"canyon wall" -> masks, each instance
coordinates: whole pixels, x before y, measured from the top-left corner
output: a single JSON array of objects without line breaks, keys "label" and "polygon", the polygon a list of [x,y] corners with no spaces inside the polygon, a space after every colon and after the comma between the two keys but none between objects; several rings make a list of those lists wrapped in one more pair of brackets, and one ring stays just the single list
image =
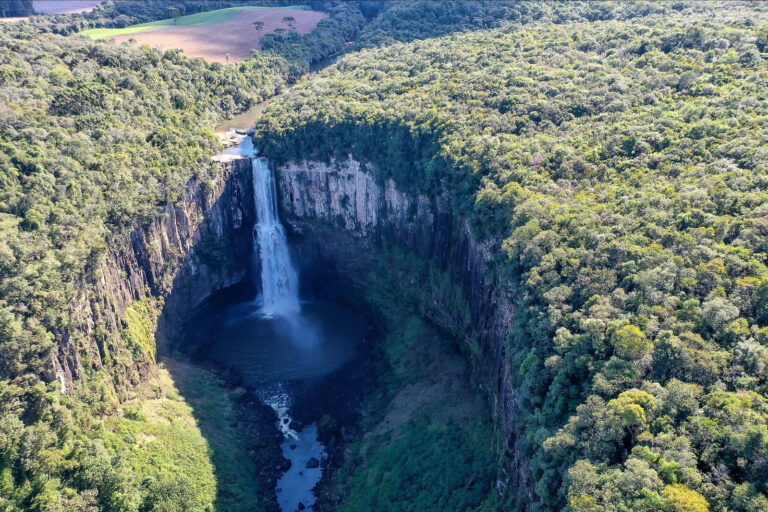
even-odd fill
[{"label": "canyon wall", "polygon": [[[103,368],[108,370],[118,397],[125,397],[131,388],[150,373],[156,349],[165,350],[174,342],[173,337],[190,312],[212,293],[243,280],[249,271],[250,258],[242,256],[251,252],[254,213],[250,158],[229,156],[217,159],[218,172],[210,182],[191,184],[182,200],[166,206],[164,212],[148,225],[138,227],[124,237],[117,237],[91,275],[80,287],[80,295],[74,299],[70,323],[73,327],[61,333],[49,378],[58,380],[65,392],[70,391],[74,383]],[[137,349],[134,332],[147,332],[149,338],[142,350]]]},{"label": "canyon wall", "polygon": [[[291,162],[276,170],[281,211],[294,243],[298,265],[310,265],[301,278],[318,283],[333,275],[310,275],[319,268],[332,270],[339,279],[322,284],[330,289],[356,282],[376,262],[382,247],[395,245],[415,253],[433,269],[451,278],[450,288],[428,276],[402,285],[421,291],[420,314],[456,336],[470,355],[478,380],[491,398],[494,416],[505,437],[497,487],[501,491],[527,492],[527,469],[515,431],[516,399],[507,352],[507,340],[515,312],[514,297],[507,292],[513,288],[494,270],[493,255],[499,251],[497,242],[476,240],[464,219],[453,212],[447,194],[435,197],[403,193],[392,180],[378,180],[374,168],[351,158],[342,162]],[[151,327],[153,346],[162,351],[177,345],[181,325],[209,295],[246,279],[252,269],[252,229],[254,218],[251,159],[228,156],[217,163],[219,171],[209,183],[191,185],[182,200],[166,207],[164,213],[148,225],[139,227],[113,244],[73,303],[70,329],[62,331],[49,378],[58,380],[66,392],[90,374],[106,369],[119,398],[130,396],[130,388],[151,374],[154,350],[138,350],[130,342],[131,323],[138,316]],[[461,307],[456,307],[456,289],[461,296]],[[397,269],[393,269],[393,279],[398,279]]]},{"label": "canyon wall", "polygon": [[[332,267],[344,281],[357,280],[376,259],[378,251],[390,244],[412,251],[440,273],[450,276],[452,287],[425,275],[417,282],[402,283],[406,287],[417,287],[421,293],[420,314],[456,336],[473,359],[472,364],[479,381],[491,397],[494,416],[504,433],[504,446],[497,485],[498,491],[526,492],[533,498],[527,484],[525,462],[520,453],[521,440],[515,433],[516,399],[507,352],[507,337],[512,327],[515,310],[514,297],[508,293],[513,287],[494,271],[492,254],[499,252],[498,243],[477,241],[473,236],[466,221],[452,211],[447,193],[440,196],[410,195],[400,191],[392,180],[377,180],[375,168],[350,157],[347,161],[333,161],[329,164],[310,161],[290,162],[277,169],[277,180],[283,216],[291,231],[300,264],[316,268]],[[461,294],[466,308],[456,307],[455,289]],[[401,278],[393,268],[392,280]],[[322,261],[320,265],[307,262]]]}]

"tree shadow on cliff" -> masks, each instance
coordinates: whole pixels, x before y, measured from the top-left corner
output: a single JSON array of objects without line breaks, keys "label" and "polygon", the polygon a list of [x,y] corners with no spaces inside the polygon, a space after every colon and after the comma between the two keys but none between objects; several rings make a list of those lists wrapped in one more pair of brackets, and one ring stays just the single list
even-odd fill
[{"label": "tree shadow on cliff", "polygon": [[254,212],[250,159],[244,158],[220,164],[219,176],[210,182],[190,189],[181,203],[167,207],[166,215],[159,225],[159,233],[152,235],[150,227],[131,240],[145,282],[154,296],[165,297],[164,305],[159,317],[156,337],[159,360],[168,370],[179,393],[190,407],[197,427],[207,442],[208,456],[212,465],[216,487],[215,509],[221,511],[258,510],[271,507],[260,504],[259,470],[251,457],[257,448],[250,433],[247,439],[244,426],[248,424],[242,413],[253,405],[242,389],[233,387],[211,368],[203,368],[178,351],[188,344],[205,343],[204,332],[191,333],[184,328],[188,320],[203,311],[205,299],[216,291],[249,279],[251,271],[252,231]]},{"label": "tree shadow on cliff", "polygon": [[171,374],[176,387],[192,410],[197,426],[207,442],[216,485],[216,495],[215,506],[217,511],[260,510],[260,483],[258,477],[259,469],[252,459],[259,447],[257,442],[260,436],[254,436],[252,431],[247,439],[245,430],[250,418],[244,417],[244,411],[256,407],[241,388],[234,388],[212,371],[203,368],[178,355],[174,358],[163,358],[162,362]]}]

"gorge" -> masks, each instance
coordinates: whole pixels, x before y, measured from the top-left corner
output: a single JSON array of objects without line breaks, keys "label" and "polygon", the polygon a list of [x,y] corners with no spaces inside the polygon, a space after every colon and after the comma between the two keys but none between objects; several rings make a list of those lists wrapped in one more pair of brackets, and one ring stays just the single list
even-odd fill
[{"label": "gorge", "polygon": [[[289,511],[768,512],[768,166],[768,7],[761,2],[474,1],[113,0],[83,13],[2,20],[0,35],[0,510],[4,512],[281,512]],[[158,42],[168,31],[191,35],[172,51],[132,42],[134,32]],[[234,30],[259,47],[228,55],[217,39],[233,40]],[[197,47],[216,59],[189,57]],[[33,0],[12,1],[32,12]]]},{"label": "gorge", "polygon": [[[222,310],[206,311],[203,315],[217,319],[207,325],[213,340],[205,356],[235,370],[248,388],[266,405],[272,408],[277,416],[277,427],[284,437],[282,452],[291,465],[276,482],[277,501],[283,512],[306,508],[311,510],[316,499],[312,491],[320,479],[325,457],[325,447],[318,441],[317,424],[294,428],[291,412],[295,396],[294,382],[317,380],[336,370],[355,355],[356,346],[365,333],[363,320],[330,302],[300,303],[298,276],[291,259],[285,233],[278,214],[278,201],[273,172],[265,158],[256,155],[251,137],[245,137],[237,148],[239,155],[250,160],[256,220],[253,231],[254,274],[260,273],[260,286],[254,286],[260,293],[258,299],[229,305]],[[202,322],[195,322],[198,330]]]},{"label": "gorge", "polygon": [[[220,292],[188,309],[195,312],[180,348],[201,362],[210,361],[235,373],[239,382],[277,413],[277,426],[284,438],[281,448],[290,468],[274,481],[277,501],[283,511],[313,506],[315,498],[311,491],[325,470],[326,489],[346,457],[340,458],[340,450],[351,441],[360,440],[362,432],[381,428],[357,426],[362,409],[382,409],[370,412],[376,417],[403,406],[388,407],[386,403],[405,399],[409,417],[397,419],[397,424],[419,417],[413,407],[433,407],[435,390],[410,381],[410,396],[376,397],[376,386],[387,380],[386,335],[392,328],[366,295],[377,288],[361,280],[387,259],[376,252],[393,237],[403,237],[396,243],[426,261],[435,255],[442,254],[417,284],[435,293],[431,300],[422,295],[416,303],[404,288],[400,300],[410,312],[428,318],[445,333],[432,335],[449,352],[457,350],[449,339],[475,340],[474,350],[479,350],[477,334],[472,331],[470,311],[460,289],[445,279],[454,264],[461,270],[475,264],[486,264],[478,247],[466,253],[470,240],[466,231],[452,232],[450,212],[433,212],[424,197],[416,199],[422,206],[416,217],[405,217],[412,208],[409,199],[390,182],[384,191],[354,160],[332,168],[310,161],[273,171],[264,157],[255,156],[251,137],[244,137],[240,145],[217,157],[223,166],[235,166],[242,176],[250,174],[253,184],[254,238],[251,283],[224,287],[243,291],[230,293]],[[454,404],[440,412],[451,423],[485,421],[481,396],[469,386],[469,375],[460,355],[428,354],[420,370],[445,365],[427,378],[454,387]],[[398,281],[414,269],[387,264],[385,279]],[[278,205],[289,224],[293,257],[278,215]],[[328,460],[319,434],[335,451]],[[360,314],[379,325],[376,329],[366,328]],[[292,414],[299,414],[303,419],[296,427]],[[292,258],[298,262],[299,274],[293,269]],[[328,496],[322,496],[322,506],[328,506]],[[332,404],[341,396],[348,403]],[[448,247],[460,241],[457,252]],[[299,281],[305,298],[299,300]],[[498,486],[507,486],[502,474]],[[492,481],[477,484],[487,489]]]}]

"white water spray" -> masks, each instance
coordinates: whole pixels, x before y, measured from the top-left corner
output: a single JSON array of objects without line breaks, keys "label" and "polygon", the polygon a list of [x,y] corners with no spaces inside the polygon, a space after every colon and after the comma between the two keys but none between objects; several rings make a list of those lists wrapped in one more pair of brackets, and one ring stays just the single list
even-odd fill
[{"label": "white water spray", "polygon": [[298,277],[290,258],[285,232],[278,215],[276,187],[274,177],[265,158],[252,157],[254,197],[256,210],[255,238],[261,265],[261,276],[263,299],[263,315],[268,316],[293,317],[301,312],[298,289]]}]

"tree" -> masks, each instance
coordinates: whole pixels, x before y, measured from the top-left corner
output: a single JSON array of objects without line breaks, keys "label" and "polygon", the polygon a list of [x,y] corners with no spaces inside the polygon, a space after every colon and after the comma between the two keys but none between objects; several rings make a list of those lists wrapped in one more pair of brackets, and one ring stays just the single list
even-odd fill
[{"label": "tree", "polygon": [[264,22],[262,21],[254,21],[253,24],[258,34],[258,41],[260,44],[261,33],[264,27]]},{"label": "tree", "polygon": [[6,0],[0,3],[0,17],[21,17],[30,15],[34,13],[32,0]]},{"label": "tree", "polygon": [[158,481],[151,482],[147,491],[147,495],[143,504],[143,508],[149,512],[166,512],[203,511],[190,483],[183,478],[172,478],[168,477]]},{"label": "tree", "polygon": [[177,24],[177,20],[180,13],[179,9],[175,7],[168,8],[168,12],[171,18],[173,18],[173,24],[175,25]]},{"label": "tree", "polygon": [[699,334],[687,331],[675,336],[670,331],[660,333],[654,357],[655,363],[654,373],[663,378],[676,378],[706,386],[715,383],[719,377],[729,358],[729,354],[710,342],[705,341]]},{"label": "tree", "polygon": [[668,512],[709,512],[709,505],[705,498],[697,492],[681,484],[667,485],[663,490],[664,502],[664,510]]},{"label": "tree", "polygon": [[613,345],[617,356],[626,359],[636,359],[651,351],[653,345],[651,341],[647,339],[643,332],[636,326],[628,324],[615,331],[611,339]]},{"label": "tree", "polygon": [[294,29],[295,18],[292,16],[285,16],[283,19],[283,23],[285,23],[292,29]]},{"label": "tree", "polygon": [[[768,325],[768,280],[763,280],[756,288],[754,295],[755,295],[754,299],[756,311],[756,319],[765,325]],[[768,35],[768,30],[765,31]],[[768,38],[767,34],[765,38]]]}]

